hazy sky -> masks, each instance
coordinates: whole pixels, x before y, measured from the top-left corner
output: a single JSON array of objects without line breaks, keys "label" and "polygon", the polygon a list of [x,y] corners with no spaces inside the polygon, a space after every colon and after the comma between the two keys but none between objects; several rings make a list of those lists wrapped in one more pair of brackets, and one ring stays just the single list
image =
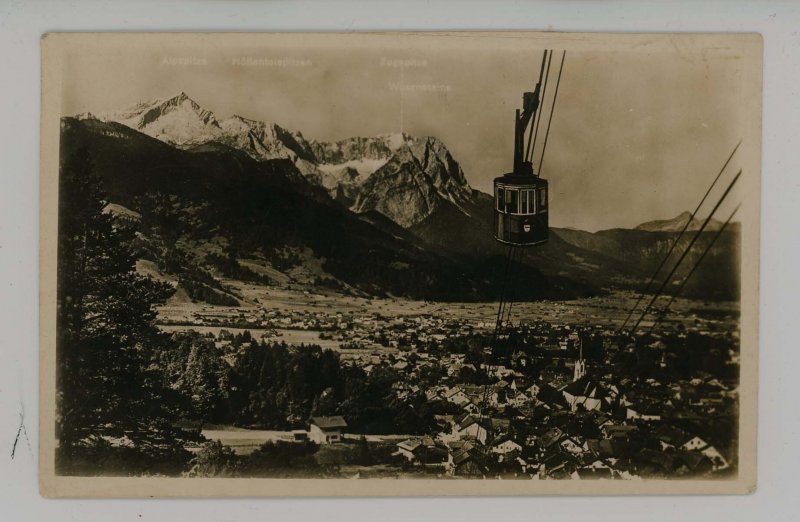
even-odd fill
[{"label": "hazy sky", "polygon": [[[64,114],[118,110],[139,101],[169,97],[182,91],[220,118],[236,114],[301,131],[306,138],[330,140],[403,131],[415,135],[435,135],[443,141],[461,164],[472,186],[490,193],[492,179],[512,168],[513,116],[524,90],[533,90],[543,50],[534,41],[529,48],[501,52],[489,46],[468,49],[320,48],[189,46],[107,46],[94,52],[72,54],[65,63]],[[589,230],[633,226],[647,220],[670,218],[685,210],[692,210],[743,133],[740,60],[698,52],[693,54],[678,49],[674,52],[567,52],[542,174],[551,184],[551,225]],[[548,110],[561,53],[556,51],[548,94]],[[407,60],[402,68],[393,60]]]}]

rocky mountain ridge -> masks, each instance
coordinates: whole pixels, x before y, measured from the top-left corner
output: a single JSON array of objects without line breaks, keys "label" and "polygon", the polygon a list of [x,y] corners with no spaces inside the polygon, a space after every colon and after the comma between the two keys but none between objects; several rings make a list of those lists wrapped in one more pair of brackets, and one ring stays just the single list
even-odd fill
[{"label": "rocky mountain ridge", "polygon": [[309,141],[299,132],[289,130],[276,124],[259,121],[236,115],[221,120],[182,92],[171,98],[142,102],[120,111],[94,115],[78,115],[78,119],[97,119],[108,122],[117,122],[176,147],[187,150],[207,150],[211,147],[221,145],[241,151],[257,161],[288,159],[310,181],[324,188],[337,201],[357,212],[378,211],[404,227],[413,226],[429,216],[446,201],[458,206],[469,199],[472,191],[461,168],[441,141],[433,137],[415,137],[405,134],[385,134],[373,137],[353,137],[335,142]]},{"label": "rocky mountain ridge", "polygon": [[[485,299],[495,295],[499,268],[508,249],[492,239],[492,196],[471,189],[458,162],[438,138],[393,134],[328,142],[308,140],[299,132],[238,116],[221,120],[182,93],[176,97],[141,104],[117,113],[95,116],[88,114],[62,119],[62,144],[90,147],[98,160],[112,201],[149,216],[142,203],[157,194],[166,195],[187,219],[185,224],[172,223],[161,230],[181,230],[199,244],[219,235],[244,254],[269,257],[286,245],[298,252],[307,252],[337,280],[365,292],[453,299]],[[590,232],[553,228],[548,245],[526,250],[523,261],[530,273],[521,295],[560,298],[591,294],[603,288],[637,288],[644,284],[690,216],[686,212],[673,219],[644,223],[637,228]],[[703,285],[688,285],[686,292],[718,299],[738,296],[739,228],[731,224],[694,278]],[[676,276],[682,278],[698,254],[693,252]],[[717,229],[720,223],[711,221],[705,235]],[[688,230],[700,228],[696,218]]]},{"label": "rocky mountain ridge", "polygon": [[[649,221],[636,226],[634,230],[639,230],[653,232],[680,232],[688,224],[687,231],[696,231],[700,229],[706,218],[701,219],[696,217],[692,218],[690,211],[685,211],[675,217],[670,219]],[[711,231],[719,230],[722,225],[721,222],[712,218],[708,223],[704,230]]]}]

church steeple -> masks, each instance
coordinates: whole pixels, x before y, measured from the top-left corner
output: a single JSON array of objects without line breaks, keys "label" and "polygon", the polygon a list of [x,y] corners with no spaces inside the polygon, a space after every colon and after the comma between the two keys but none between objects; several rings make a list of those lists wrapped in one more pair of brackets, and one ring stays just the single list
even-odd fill
[{"label": "church steeple", "polygon": [[582,378],[586,373],[585,362],[583,358],[583,336],[579,334],[578,338],[579,350],[579,358],[575,361],[574,370],[573,381],[576,381]]}]

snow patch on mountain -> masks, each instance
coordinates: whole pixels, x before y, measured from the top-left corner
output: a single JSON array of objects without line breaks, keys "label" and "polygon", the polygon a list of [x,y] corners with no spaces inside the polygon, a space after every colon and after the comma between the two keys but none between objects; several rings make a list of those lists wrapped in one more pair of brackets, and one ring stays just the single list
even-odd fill
[{"label": "snow patch on mountain", "polygon": [[120,111],[98,115],[98,119],[105,121],[112,121],[120,123],[167,143],[184,148],[216,140],[222,135],[222,131],[213,113],[201,107],[182,92],[170,98],[138,103]]},{"label": "snow patch on mountain", "polygon": [[95,116],[89,113],[75,116],[80,119],[97,118],[103,121],[117,122],[174,146],[185,149],[212,142],[217,142],[243,151],[257,160],[280,159],[289,159],[295,162],[298,158],[310,156],[308,144],[301,134],[287,130],[273,123],[267,123],[235,115],[229,118],[219,120],[212,111],[203,108],[183,92],[170,98],[138,103],[120,111],[105,113]]},{"label": "snow patch on mountain", "polygon": [[381,136],[385,139],[388,146],[392,151],[395,151],[410,141],[409,137],[404,133],[394,133]]},{"label": "snow patch on mountain", "polygon": [[386,164],[388,157],[386,158],[365,158],[348,160],[342,163],[334,164],[319,164],[318,167],[323,172],[335,174],[351,168],[359,173],[359,181],[364,181],[374,172]]},{"label": "snow patch on mountain", "polygon": [[357,212],[377,211],[404,227],[410,227],[428,217],[443,204],[453,205],[465,214],[469,215],[465,208],[473,195],[461,168],[441,141],[432,137],[414,137],[404,133],[392,133],[369,137],[354,137],[332,142],[306,140],[300,132],[288,130],[276,124],[251,119],[236,115],[221,120],[182,92],[170,98],[138,103],[120,111],[95,116],[89,113],[77,116],[119,123],[174,146],[191,151],[201,151],[216,145],[230,147],[244,152],[257,161],[287,159],[292,161],[304,178],[326,190],[331,197]]}]

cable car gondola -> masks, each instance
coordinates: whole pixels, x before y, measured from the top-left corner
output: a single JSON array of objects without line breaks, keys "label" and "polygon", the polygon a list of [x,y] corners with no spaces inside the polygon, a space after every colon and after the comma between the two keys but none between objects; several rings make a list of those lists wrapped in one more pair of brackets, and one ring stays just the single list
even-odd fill
[{"label": "cable car gondola", "polygon": [[548,242],[548,180],[534,176],[531,168],[529,175],[512,172],[494,179],[494,194],[495,198],[494,221],[495,238],[502,243],[517,246],[533,246]]},{"label": "cable car gondola", "polygon": [[[538,82],[533,92],[524,92],[523,97],[523,110],[516,110],[514,138],[514,159],[512,171],[494,179],[493,234],[498,242],[508,245],[504,276],[500,292],[494,332],[490,345],[490,355],[486,365],[488,374],[497,357],[500,346],[508,344],[510,336],[503,332],[509,328],[516,284],[516,276],[519,270],[515,265],[521,265],[525,247],[541,245],[548,241],[549,225],[548,182],[540,176],[559,86],[566,52],[562,53],[560,66],[547,122],[538,158],[538,174],[534,169],[532,160],[535,153],[539,127],[543,116],[539,108],[546,95],[552,56],[552,50],[546,50],[543,54]],[[487,385],[478,411],[482,412],[488,403],[491,387]],[[530,123],[530,130],[526,149],[525,144],[525,133]]]},{"label": "cable car gondola", "polygon": [[543,244],[548,241],[548,181],[535,175],[531,162],[524,159],[523,152],[524,134],[528,124],[535,114],[539,105],[539,83],[534,92],[523,93],[523,112],[516,111],[515,127],[514,170],[494,179],[494,238],[504,244],[523,247]]}]

